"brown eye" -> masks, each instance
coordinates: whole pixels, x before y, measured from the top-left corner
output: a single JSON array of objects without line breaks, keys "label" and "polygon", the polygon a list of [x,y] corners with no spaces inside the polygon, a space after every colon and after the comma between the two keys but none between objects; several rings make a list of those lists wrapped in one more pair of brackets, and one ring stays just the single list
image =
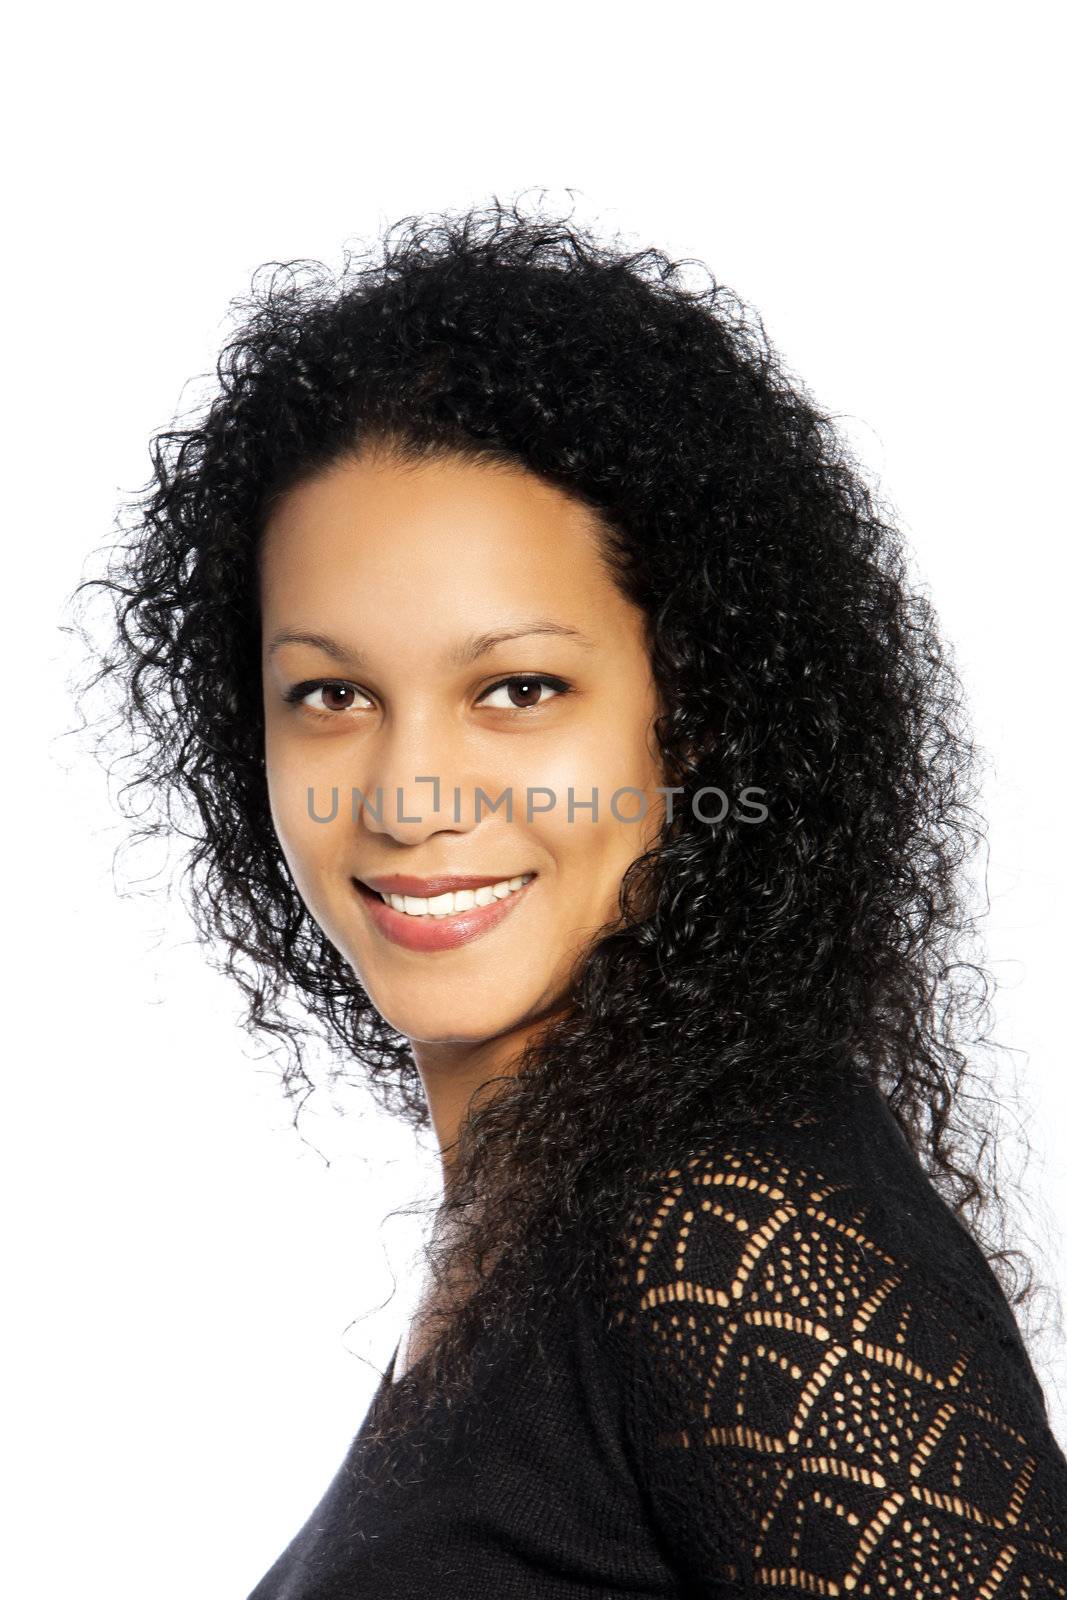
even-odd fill
[{"label": "brown eye", "polygon": [[[508,702],[498,701],[492,709],[532,709],[552,698],[567,692],[567,685],[558,679],[535,676],[515,676],[504,680],[487,691],[487,695],[507,694]],[[547,685],[550,693],[546,697],[542,689],[542,685]]]},{"label": "brown eye", "polygon": [[342,684],[325,684],[321,689],[322,701],[324,708],[332,711],[348,709],[354,701],[357,692],[350,686]]},{"label": "brown eye", "polygon": [[286,694],[285,698],[290,703],[301,704],[312,710],[333,714],[339,714],[352,708],[360,698],[366,699],[355,685],[335,680],[315,680],[294,685]]}]

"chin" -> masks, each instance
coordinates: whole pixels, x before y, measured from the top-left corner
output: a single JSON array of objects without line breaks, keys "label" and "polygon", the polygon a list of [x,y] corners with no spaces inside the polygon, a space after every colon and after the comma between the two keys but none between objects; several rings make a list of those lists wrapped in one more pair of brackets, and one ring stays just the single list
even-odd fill
[{"label": "chin", "polygon": [[472,995],[469,1003],[457,1003],[453,985],[448,985],[438,1004],[434,1002],[431,984],[417,996],[370,996],[376,1008],[390,1026],[416,1044],[474,1046],[504,1035],[528,1021],[530,1012],[526,1007],[516,1007],[514,1000],[505,1008],[489,1010],[477,995]]},{"label": "chin", "polygon": [[488,1042],[507,1033],[521,1024],[522,1016],[487,1017],[484,1013],[473,1015],[468,1014],[444,1015],[439,1010],[428,1016],[420,1007],[420,1015],[414,1016],[409,1010],[403,1013],[404,1020],[393,1021],[392,1025],[414,1043],[428,1045],[459,1045],[471,1047]]}]

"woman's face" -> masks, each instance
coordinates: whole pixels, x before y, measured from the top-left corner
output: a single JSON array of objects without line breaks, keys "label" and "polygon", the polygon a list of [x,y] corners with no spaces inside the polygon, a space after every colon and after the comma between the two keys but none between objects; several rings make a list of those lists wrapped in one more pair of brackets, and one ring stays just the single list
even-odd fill
[{"label": "woman's face", "polygon": [[[601,561],[588,514],[576,501],[523,470],[444,460],[406,464],[381,452],[344,460],[281,499],[265,528],[260,564],[267,777],[274,827],[302,899],[321,929],[349,962],[382,1017],[411,1041],[475,1044],[523,1032],[562,1006],[577,957],[616,912],[622,873],[660,832],[663,779],[651,728],[658,704],[639,611],[619,592]],[[364,886],[394,877],[409,880],[404,912],[389,907]],[[455,876],[485,886],[455,906],[431,880]],[[514,895],[499,886],[530,877]]]}]

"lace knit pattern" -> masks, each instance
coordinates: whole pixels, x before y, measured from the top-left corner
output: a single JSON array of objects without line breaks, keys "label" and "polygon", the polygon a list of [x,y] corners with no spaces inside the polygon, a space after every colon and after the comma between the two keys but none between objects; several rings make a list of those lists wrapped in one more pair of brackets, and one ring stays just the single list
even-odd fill
[{"label": "lace knit pattern", "polygon": [[905,1245],[924,1236],[921,1207],[907,1191],[825,1174],[808,1150],[772,1144],[750,1137],[727,1153],[702,1152],[668,1174],[656,1202],[637,1215],[621,1261],[628,1289],[616,1319],[630,1328],[638,1354],[631,1418],[646,1467],[654,1516],[698,1593],[849,1595],[921,1600],[1033,1600],[1067,1596],[1067,1463],[1048,1426],[1045,1404],[1006,1299],[986,1265],[963,1253],[962,1232],[944,1206],[939,1240],[948,1240],[941,1260],[919,1267]]}]

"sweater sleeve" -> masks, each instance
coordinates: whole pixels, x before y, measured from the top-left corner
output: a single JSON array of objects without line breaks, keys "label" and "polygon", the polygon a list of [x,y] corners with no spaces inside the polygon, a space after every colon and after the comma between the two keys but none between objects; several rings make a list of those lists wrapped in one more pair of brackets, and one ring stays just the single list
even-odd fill
[{"label": "sweater sleeve", "polygon": [[909,1239],[929,1242],[928,1215],[907,1191],[825,1175],[814,1162],[757,1139],[701,1153],[664,1177],[661,1193],[635,1217],[621,1258],[625,1288],[616,1321],[629,1327],[629,1434],[653,1525],[686,1596],[876,1595],[881,1600],[1046,1600],[1067,1596],[1067,1462],[1048,1425],[1045,1402],[1007,1301],[976,1245],[941,1200],[941,1258],[905,1248]]}]

